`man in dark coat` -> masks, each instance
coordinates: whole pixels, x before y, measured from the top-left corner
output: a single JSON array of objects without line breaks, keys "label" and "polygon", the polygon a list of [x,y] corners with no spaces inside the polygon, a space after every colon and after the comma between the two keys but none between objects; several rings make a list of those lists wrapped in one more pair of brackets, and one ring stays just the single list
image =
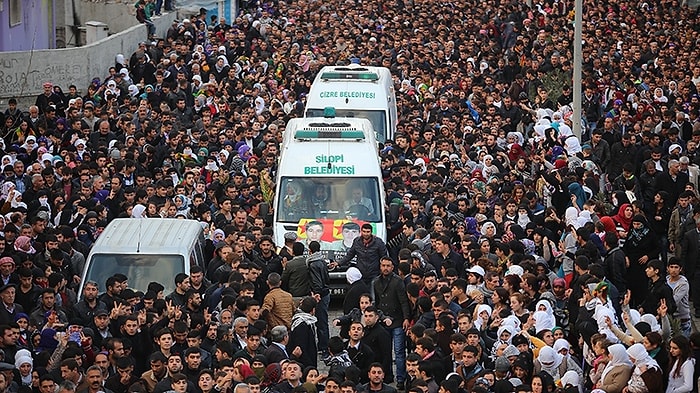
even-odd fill
[{"label": "man in dark coat", "polygon": [[[15,302],[16,289],[17,287],[14,283],[9,283],[0,287],[0,298],[3,302],[0,306],[0,324],[7,324],[14,323],[17,315],[24,312],[23,307]],[[11,257],[5,257],[2,259],[9,258]]]},{"label": "man in dark coat", "polygon": [[299,347],[301,352],[297,359],[304,367],[311,366],[317,368],[317,344],[318,340],[317,335],[316,324],[317,320],[314,314],[317,303],[313,297],[306,297],[301,300],[299,307],[299,311],[292,317],[292,324],[290,336],[290,347],[294,348]]},{"label": "man in dark coat", "polygon": [[352,259],[356,258],[355,266],[359,269],[362,274],[363,280],[369,282],[379,275],[379,270],[378,261],[383,257],[387,256],[388,252],[385,244],[379,237],[372,235],[372,228],[371,224],[366,223],[361,226],[361,232],[360,236],[354,239],[352,246],[348,251],[343,259],[338,264],[342,266],[349,264]]},{"label": "man in dark coat", "polygon": [[389,383],[393,382],[392,356],[391,349],[391,336],[382,324],[385,323],[380,320],[378,311],[375,306],[368,306],[364,311],[364,319],[365,323],[364,336],[361,341],[373,349],[375,354],[374,358],[374,362],[381,363],[384,373],[384,382]]},{"label": "man in dark coat", "polygon": [[[392,336],[396,366],[396,379],[399,386],[404,382],[406,377],[405,360],[405,331],[409,328],[410,307],[403,280],[393,271],[394,267],[393,262],[389,257],[383,257],[380,262],[380,267],[381,275],[372,282],[372,289],[374,296],[375,304],[379,310],[383,311],[385,315],[389,316],[393,321],[389,328]],[[387,375],[391,373],[387,370],[385,370]]]},{"label": "man in dark coat", "polygon": [[686,184],[689,182],[689,175],[680,171],[680,165],[679,160],[669,160],[667,172],[662,173],[657,180],[656,189],[659,190],[666,190],[669,194],[669,206],[675,206],[680,195],[685,189]]},{"label": "man in dark coat", "polygon": [[360,383],[366,383],[369,381],[368,372],[374,358],[374,351],[366,344],[361,341],[364,334],[364,328],[361,322],[353,321],[350,326],[349,337],[346,348],[349,357],[353,364],[360,369]]}]

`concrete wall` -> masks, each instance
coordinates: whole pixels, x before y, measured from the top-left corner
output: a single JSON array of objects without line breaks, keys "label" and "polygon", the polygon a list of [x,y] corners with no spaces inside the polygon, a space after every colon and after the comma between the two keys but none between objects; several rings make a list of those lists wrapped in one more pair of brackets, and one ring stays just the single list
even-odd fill
[{"label": "concrete wall", "polygon": [[137,0],[117,1],[115,2],[79,0],[66,0],[72,1],[76,9],[79,20],[77,22],[83,27],[87,21],[99,21],[108,24],[110,34],[114,34],[128,29],[138,24],[134,14],[136,14],[134,4]]},{"label": "concrete wall", "polygon": [[[93,77],[98,77],[102,79],[108,74],[108,68],[113,65],[116,54],[122,53],[128,58],[137,48],[138,42],[147,39],[147,30],[145,25],[138,25],[90,45],[73,48],[16,52],[5,52],[0,55],[0,105],[5,105],[6,98],[15,97],[21,98],[36,96],[42,92],[42,82],[50,81],[67,91],[69,85],[74,84],[83,94]],[[177,17],[176,13],[170,13],[154,20],[157,28],[157,35],[164,36],[171,23]]]},{"label": "concrete wall", "polygon": [[[42,49],[47,49],[55,47],[54,24],[55,26],[54,11],[54,0],[43,0],[11,2],[3,0],[3,6],[0,12],[0,52],[7,51],[18,51]],[[11,7],[19,3],[21,16],[19,23],[13,26],[10,25],[10,17]]]}]

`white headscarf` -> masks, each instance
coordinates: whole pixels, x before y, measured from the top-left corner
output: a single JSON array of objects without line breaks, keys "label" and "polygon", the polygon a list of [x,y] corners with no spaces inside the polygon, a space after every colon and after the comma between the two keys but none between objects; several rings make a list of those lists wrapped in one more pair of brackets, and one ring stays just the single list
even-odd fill
[{"label": "white headscarf", "polygon": [[0,193],[0,199],[5,200],[7,200],[10,195],[10,189],[14,187],[16,185],[12,182],[8,181],[6,181],[2,186]]},{"label": "white headscarf", "polygon": [[626,351],[634,365],[638,368],[642,366],[646,366],[648,368],[654,367],[660,370],[658,363],[650,356],[644,347],[642,343],[637,343],[626,349]]},{"label": "white headscarf", "polygon": [[535,321],[535,328],[536,334],[544,330],[552,330],[556,326],[556,322],[554,317],[545,311],[537,311],[533,314],[533,318]]},{"label": "white headscarf", "polygon": [[575,226],[577,221],[578,215],[578,210],[574,207],[570,207],[566,209],[565,214],[565,223],[568,227],[568,225],[573,225]]},{"label": "white headscarf", "polygon": [[33,363],[33,359],[30,352],[26,349],[21,349],[16,353],[15,358],[15,367],[18,371],[21,365],[28,364],[32,367],[27,376],[21,376],[22,383],[27,386],[31,384],[32,379]]},{"label": "white headscarf", "polygon": [[414,163],[414,166],[419,166],[420,168],[421,174],[422,174],[426,173],[427,169],[427,166],[424,159],[422,158],[417,158]]},{"label": "white headscarf", "polygon": [[496,227],[494,223],[490,222],[485,222],[482,226],[481,231],[482,235],[486,235],[487,231],[486,232],[487,227],[491,226],[492,227],[496,230]]},{"label": "white headscarf", "polygon": [[582,148],[579,139],[576,137],[568,137],[564,142],[564,146],[569,156],[572,156],[582,151]]},{"label": "white headscarf", "polygon": [[[1,162],[3,167],[7,165],[13,165],[15,161],[15,159],[10,155],[4,155],[2,158]],[[10,162],[6,164],[4,163],[6,159]]]},{"label": "white headscarf", "polygon": [[16,196],[21,196],[22,194],[18,191],[15,189],[8,197],[11,201],[11,206],[14,210],[14,208],[22,207],[26,209],[28,205],[24,202],[19,202],[16,200]]},{"label": "white headscarf", "polygon": [[541,311],[539,306],[544,306],[546,311],[548,315],[552,316],[554,315],[551,303],[547,300],[545,299],[541,299],[543,300],[539,300],[536,304],[535,311]]},{"label": "white headscarf", "polygon": [[559,126],[559,134],[558,132],[559,137],[567,137],[571,135],[573,135],[572,129],[566,124],[560,121]]},{"label": "white headscarf", "polygon": [[[36,142],[36,138],[34,135],[30,135],[26,137],[24,144],[21,145],[21,147],[25,149],[28,152],[26,153],[30,153],[33,149],[38,147]],[[28,145],[28,141],[29,141],[32,140],[35,142],[31,147]]]},{"label": "white headscarf", "polygon": [[144,214],[146,210],[146,207],[140,204],[138,204],[133,207],[131,217],[134,218],[146,218]]},{"label": "white headscarf", "polygon": [[[222,149],[217,155],[217,159],[218,163],[222,166],[225,166],[227,161],[230,154],[228,150],[224,149]],[[222,153],[225,157],[222,161],[221,157]]]},{"label": "white headscarf", "polygon": [[485,304],[480,304],[477,308],[476,316],[474,320],[474,326],[478,328],[480,330],[483,322],[481,318],[479,317],[482,312],[486,311],[490,318],[491,312],[492,314],[492,309],[489,305]]},{"label": "white headscarf", "polygon": [[560,382],[561,387],[565,387],[569,385],[580,388],[579,389],[579,391],[581,391],[580,382],[580,378],[579,374],[575,371],[571,370],[569,370],[561,377]]},{"label": "white headscarf", "polygon": [[541,364],[542,370],[548,372],[555,380],[560,378],[558,368],[563,360],[563,356],[557,353],[553,348],[548,346],[545,346],[541,348],[537,358]]},{"label": "white headscarf", "polygon": [[640,322],[644,322],[648,324],[649,324],[650,327],[652,332],[661,332],[662,329],[655,316],[651,314],[645,314],[640,317]]},{"label": "white headscarf", "polygon": [[[567,340],[563,339],[560,338],[555,341],[553,348],[558,354],[563,349],[571,350],[570,349],[570,344]],[[570,355],[566,355],[567,358]]]},{"label": "white headscarf", "polygon": [[350,267],[346,272],[346,279],[349,284],[352,284],[362,279],[362,275],[360,271],[360,270],[355,267]]},{"label": "white headscarf", "polygon": [[502,325],[498,328],[497,333],[497,339],[499,342],[504,340],[501,340],[501,334],[505,332],[511,333],[508,339],[504,341],[510,344],[515,331],[513,327],[510,325]]},{"label": "white headscarf", "polygon": [[540,138],[544,138],[546,134],[546,130],[550,128],[551,127],[551,123],[549,120],[545,119],[541,119],[534,125],[534,130],[536,134],[536,136]]},{"label": "white headscarf", "polygon": [[610,355],[610,360],[603,371],[601,378],[602,381],[608,373],[616,366],[626,366],[630,368],[630,369],[634,366],[630,360],[629,356],[625,348],[622,344],[614,344],[608,347],[608,351]]},{"label": "white headscarf", "polygon": [[521,321],[514,315],[509,315],[508,317],[504,318],[502,322],[501,321],[501,326],[506,326],[506,325],[511,327],[511,332],[516,332],[520,331],[521,327]]},{"label": "white headscarf", "polygon": [[615,322],[615,317],[614,312],[604,305],[598,304],[595,309],[594,315],[593,316],[597,323],[599,333],[606,335],[607,339],[614,343],[620,342],[619,340],[611,330],[608,326],[606,321],[606,317],[609,317],[611,321]]}]

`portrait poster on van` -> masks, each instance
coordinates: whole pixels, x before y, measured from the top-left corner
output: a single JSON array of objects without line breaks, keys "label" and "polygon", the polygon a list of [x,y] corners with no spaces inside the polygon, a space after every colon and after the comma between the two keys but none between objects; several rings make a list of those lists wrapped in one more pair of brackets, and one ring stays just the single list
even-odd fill
[{"label": "portrait poster on van", "polygon": [[[352,245],[354,239],[360,236],[360,227],[367,222],[360,220],[338,219],[316,218],[303,218],[298,222],[297,231],[298,241],[302,242],[308,250],[308,244],[312,241],[318,241],[326,257],[333,260],[341,258],[345,255],[347,251]],[[370,223],[373,227],[373,234],[376,230],[374,224]]]}]

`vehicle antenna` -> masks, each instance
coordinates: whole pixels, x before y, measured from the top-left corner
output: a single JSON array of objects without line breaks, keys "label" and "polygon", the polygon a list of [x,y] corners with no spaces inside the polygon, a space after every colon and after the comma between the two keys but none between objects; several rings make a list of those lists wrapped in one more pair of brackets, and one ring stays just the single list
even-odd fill
[{"label": "vehicle antenna", "polygon": [[137,248],[136,252],[139,253],[140,253],[141,235],[141,231],[142,219],[139,219],[139,224],[138,237]]}]

